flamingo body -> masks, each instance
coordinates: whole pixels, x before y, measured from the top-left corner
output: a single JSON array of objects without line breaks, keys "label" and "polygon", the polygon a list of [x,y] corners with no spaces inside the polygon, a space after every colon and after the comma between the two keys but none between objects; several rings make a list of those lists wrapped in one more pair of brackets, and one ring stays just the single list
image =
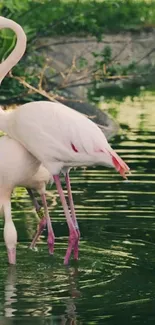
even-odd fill
[{"label": "flamingo body", "polygon": [[124,177],[129,168],[123,161],[113,150],[108,143],[104,135],[97,125],[83,115],[62,104],[43,101],[38,101],[40,102],[27,103],[10,112],[1,112],[1,122],[3,119],[3,129],[12,138],[16,139],[46,167],[52,175],[57,175],[63,167],[81,166],[88,165],[99,164],[116,168]]}]

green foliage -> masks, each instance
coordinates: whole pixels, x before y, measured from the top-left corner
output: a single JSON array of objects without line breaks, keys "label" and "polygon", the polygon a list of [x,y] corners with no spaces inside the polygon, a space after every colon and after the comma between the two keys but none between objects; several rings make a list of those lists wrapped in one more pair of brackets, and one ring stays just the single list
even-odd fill
[{"label": "green foliage", "polygon": [[77,68],[82,69],[84,69],[88,64],[88,62],[86,58],[82,57],[80,57],[77,63]]},{"label": "green foliage", "polygon": [[[24,76],[28,82],[37,85],[38,81],[38,76],[33,73],[27,68],[27,64],[33,65],[37,64],[41,68],[44,64],[43,58],[38,58],[35,52],[34,44],[36,39],[42,36],[69,35],[95,35],[99,41],[106,32],[115,32],[125,30],[138,30],[144,27],[153,27],[155,22],[155,1],[135,0],[58,0],[0,0],[0,15],[7,17],[16,21],[23,27],[27,35],[28,43],[27,52],[34,52],[31,56],[31,62],[22,62],[13,70],[16,75]],[[137,70],[134,63],[129,66],[122,66],[111,62],[112,58],[111,48],[107,47],[100,53],[93,53],[95,60],[93,86],[89,93],[89,97],[93,99],[92,93],[95,92],[94,99],[98,101],[99,95],[102,91],[103,82],[109,77],[120,75],[136,74]],[[12,31],[8,30],[0,30],[0,61],[7,57],[15,45],[16,38]],[[6,77],[1,87],[1,93],[4,98],[7,91],[7,96],[17,96],[26,90],[16,81],[13,81]],[[87,61],[81,57],[78,62],[78,69],[84,69],[87,65]],[[119,86],[121,90],[123,86]],[[134,88],[133,92],[137,91]],[[30,97],[34,98],[35,95]]]},{"label": "green foliage", "polygon": [[88,92],[88,97],[91,102],[99,103],[101,100],[109,101],[113,99],[114,99],[120,102],[121,101],[122,101],[128,96],[130,96],[132,98],[139,95],[141,90],[141,83],[133,80],[131,82],[127,82],[113,83],[107,85],[105,84],[104,83],[99,85],[95,84],[94,85]]},{"label": "green foliage", "polygon": [[[155,22],[155,1],[135,0],[104,0],[100,1],[94,0],[46,0],[0,0],[0,14],[12,19],[21,24],[27,34],[29,41],[36,37],[38,33],[41,35],[50,35],[87,34],[92,34],[96,36],[100,39],[102,34],[106,31],[114,32],[122,30],[138,29],[147,26],[154,26]],[[10,34],[6,35],[10,38]]]}]

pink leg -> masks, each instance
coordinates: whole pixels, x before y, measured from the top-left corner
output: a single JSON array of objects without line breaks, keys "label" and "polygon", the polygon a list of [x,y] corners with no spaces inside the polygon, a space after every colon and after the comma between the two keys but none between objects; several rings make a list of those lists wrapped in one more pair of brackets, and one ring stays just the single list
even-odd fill
[{"label": "pink leg", "polygon": [[64,264],[67,265],[69,261],[71,253],[72,253],[72,249],[73,249],[78,239],[78,237],[74,223],[71,217],[70,212],[68,208],[64,193],[61,185],[60,179],[58,175],[54,175],[56,176],[53,176],[55,182],[60,198],[66,218],[69,229],[69,242],[66,254],[64,260]]},{"label": "pink leg", "polygon": [[46,218],[48,233],[48,237],[47,241],[49,250],[49,253],[52,255],[54,251],[54,244],[55,238],[54,233],[51,222],[49,214],[47,205],[46,196],[45,194],[42,194],[41,197],[44,209],[45,216]]},{"label": "pink leg", "polygon": [[30,248],[33,249],[35,248],[38,237],[39,237],[45,228],[46,226],[46,217],[44,216],[44,212],[42,207],[39,204],[36,198],[31,189],[27,189],[27,191],[30,197],[35,208],[37,214],[41,219],[37,228],[36,233],[30,245]]},{"label": "pink leg", "polygon": [[77,260],[78,260],[78,253],[79,249],[78,248],[80,236],[80,233],[78,224],[75,211],[73,199],[72,194],[70,181],[69,174],[70,173],[66,173],[65,179],[68,193],[68,196],[70,207],[72,219],[74,223],[75,227],[78,237],[74,247],[74,259]]},{"label": "pink leg", "polygon": [[30,248],[33,249],[35,248],[37,240],[38,240],[38,238],[41,234],[45,228],[47,223],[47,222],[46,218],[43,213],[42,209],[41,207],[39,211],[36,211],[39,217],[41,217],[41,219],[37,228],[35,236],[34,236],[32,241],[30,245]]}]

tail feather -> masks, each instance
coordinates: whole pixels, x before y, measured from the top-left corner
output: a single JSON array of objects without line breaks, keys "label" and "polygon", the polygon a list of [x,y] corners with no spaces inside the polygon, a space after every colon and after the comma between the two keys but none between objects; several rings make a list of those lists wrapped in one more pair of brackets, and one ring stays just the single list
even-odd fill
[{"label": "tail feather", "polygon": [[126,173],[129,173],[130,169],[127,164],[123,161],[115,151],[114,151],[110,152],[110,153],[112,157],[112,160],[115,168],[125,180],[126,178],[127,180]]}]

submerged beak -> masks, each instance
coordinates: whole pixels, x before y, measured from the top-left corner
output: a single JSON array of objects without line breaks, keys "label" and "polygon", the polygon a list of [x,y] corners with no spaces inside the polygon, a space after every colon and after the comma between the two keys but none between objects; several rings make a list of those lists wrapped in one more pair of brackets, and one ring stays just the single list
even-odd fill
[{"label": "submerged beak", "polygon": [[16,264],[16,248],[14,248],[8,249],[10,248],[7,249],[8,255],[8,260],[9,264]]}]

